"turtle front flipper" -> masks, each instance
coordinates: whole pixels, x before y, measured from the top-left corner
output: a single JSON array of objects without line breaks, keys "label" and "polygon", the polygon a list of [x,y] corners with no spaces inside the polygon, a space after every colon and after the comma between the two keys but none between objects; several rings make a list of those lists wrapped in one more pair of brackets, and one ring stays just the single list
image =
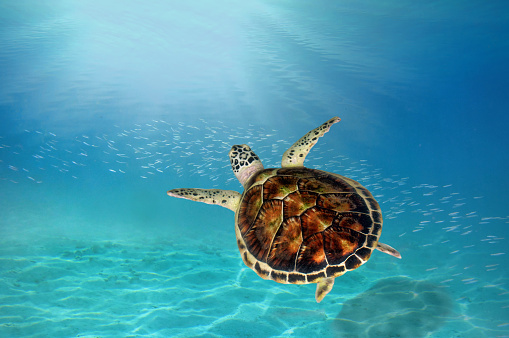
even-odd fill
[{"label": "turtle front flipper", "polygon": [[215,189],[202,189],[182,188],[180,189],[174,189],[167,192],[168,195],[173,197],[182,198],[205,203],[210,204],[218,205],[229,209],[235,212],[237,211],[241,198],[241,194],[236,191]]},{"label": "turtle front flipper", "polygon": [[317,143],[318,139],[324,135],[330,128],[334,124],[340,121],[340,118],[334,117],[317,128],[312,130],[305,135],[290,147],[284,154],[282,160],[282,168],[291,167],[302,167],[305,159],[307,155],[313,146]]},{"label": "turtle front flipper", "polygon": [[376,249],[382,252],[393,256],[401,259],[401,255],[397,250],[386,244],[378,242]]},{"label": "turtle front flipper", "polygon": [[317,303],[320,303],[323,298],[332,290],[334,283],[334,278],[328,277],[330,278],[325,278],[321,280],[321,281],[317,283],[317,287],[315,297]]}]

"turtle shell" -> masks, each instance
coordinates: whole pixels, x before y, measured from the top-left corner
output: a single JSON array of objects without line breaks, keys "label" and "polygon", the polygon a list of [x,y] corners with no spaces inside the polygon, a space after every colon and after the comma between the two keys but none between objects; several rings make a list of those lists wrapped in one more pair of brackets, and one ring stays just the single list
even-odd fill
[{"label": "turtle shell", "polygon": [[244,263],[264,279],[271,279],[281,283],[293,283],[298,284],[315,283],[326,277],[337,277],[364,264],[369,258],[378,241],[382,228],[382,215],[378,204],[370,192],[356,181],[342,176],[318,170],[303,168],[264,169],[251,178],[243,195],[236,216],[236,232],[238,244]]}]

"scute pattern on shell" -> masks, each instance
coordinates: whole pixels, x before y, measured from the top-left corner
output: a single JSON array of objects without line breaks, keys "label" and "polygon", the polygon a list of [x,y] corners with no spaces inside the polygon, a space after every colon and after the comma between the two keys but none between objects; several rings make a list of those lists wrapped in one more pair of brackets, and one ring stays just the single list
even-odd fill
[{"label": "scute pattern on shell", "polygon": [[237,214],[236,227],[239,248],[246,265],[254,269],[262,278],[274,280],[281,283],[311,283],[327,277],[337,277],[360,266],[369,259],[372,251],[376,247],[382,228],[382,216],[378,204],[369,191],[352,179],[318,170],[305,168],[283,168],[279,169],[266,169],[254,176],[244,194]]}]

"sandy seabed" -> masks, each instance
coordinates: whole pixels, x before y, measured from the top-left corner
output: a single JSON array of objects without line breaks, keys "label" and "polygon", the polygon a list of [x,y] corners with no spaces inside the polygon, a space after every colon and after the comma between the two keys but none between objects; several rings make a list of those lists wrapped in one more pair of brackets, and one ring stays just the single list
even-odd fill
[{"label": "sandy seabed", "polygon": [[334,290],[318,305],[314,299],[315,285],[282,285],[260,279],[254,272],[244,266],[235,247],[221,248],[210,237],[208,241],[135,238],[130,240],[88,240],[49,237],[36,240],[4,238],[0,246],[0,337],[140,337],[144,336],[163,337],[308,337],[312,336],[339,337],[501,337],[509,336],[509,325],[503,325],[504,313],[497,304],[498,287],[482,288],[480,292],[463,291],[471,297],[456,297],[458,291],[431,281],[411,278],[409,274],[400,275],[397,261],[376,252],[366,265],[337,279]]}]

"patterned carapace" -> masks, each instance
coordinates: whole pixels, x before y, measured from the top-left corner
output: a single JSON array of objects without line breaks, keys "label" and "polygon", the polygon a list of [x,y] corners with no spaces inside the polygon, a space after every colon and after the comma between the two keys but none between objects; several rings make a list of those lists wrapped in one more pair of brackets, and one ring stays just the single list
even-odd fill
[{"label": "patterned carapace", "polygon": [[[284,278],[278,282],[295,283],[295,279],[310,283],[313,278],[334,277],[356,268],[368,260],[377,243],[382,227],[382,219],[378,204],[369,192],[357,182],[345,177],[317,170],[305,168],[283,168],[281,169],[265,169],[252,178],[243,196],[236,222],[244,243],[239,243],[239,247],[244,248],[256,261],[254,269],[262,277],[271,279]],[[266,263],[270,269],[262,269]],[[265,274],[271,273],[270,277]]]}]

